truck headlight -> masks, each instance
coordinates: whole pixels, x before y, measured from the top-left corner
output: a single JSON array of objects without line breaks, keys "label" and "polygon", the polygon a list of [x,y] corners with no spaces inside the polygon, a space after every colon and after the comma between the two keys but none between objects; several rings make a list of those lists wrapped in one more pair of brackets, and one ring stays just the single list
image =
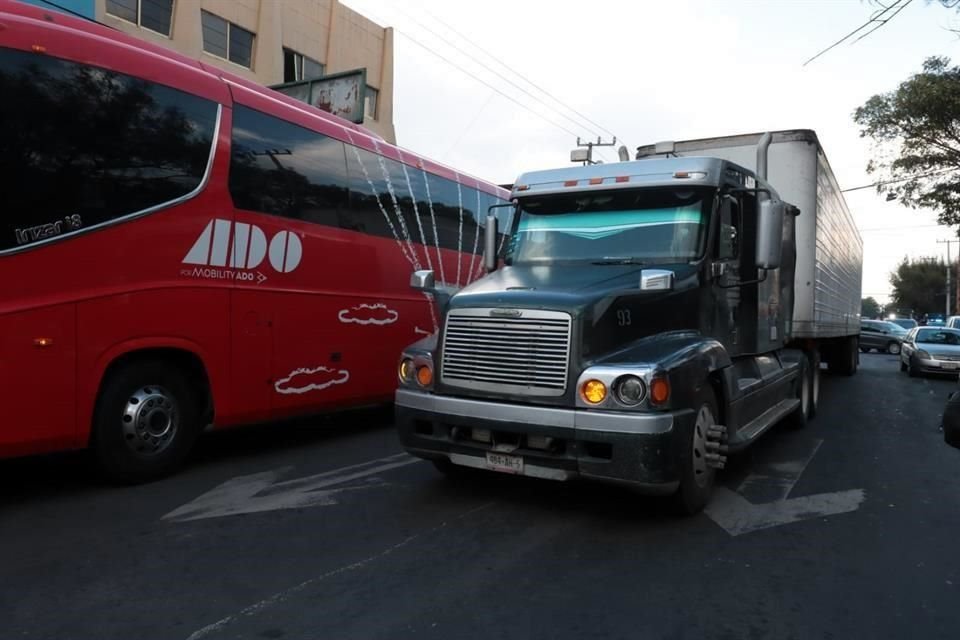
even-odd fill
[{"label": "truck headlight", "polygon": [[644,400],[646,393],[646,386],[641,378],[633,375],[624,375],[617,379],[614,385],[614,391],[617,399],[621,404],[629,406],[635,406]]},{"label": "truck headlight", "polygon": [[603,402],[607,395],[607,387],[602,381],[595,379],[589,379],[582,384],[581,389],[581,395],[585,401],[591,404],[599,404]]},{"label": "truck headlight", "polygon": [[414,377],[415,369],[413,360],[409,358],[403,358],[399,366],[398,375],[401,383],[409,383],[413,381]]}]

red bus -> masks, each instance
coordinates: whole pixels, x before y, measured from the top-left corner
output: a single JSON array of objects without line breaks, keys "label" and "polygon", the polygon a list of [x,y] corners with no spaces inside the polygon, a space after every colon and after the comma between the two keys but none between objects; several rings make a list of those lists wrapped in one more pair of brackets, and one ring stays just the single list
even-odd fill
[{"label": "red bus", "polygon": [[370,131],[228,73],[88,21],[10,0],[0,0],[0,391],[5,415],[0,427],[0,457],[91,446],[104,470],[119,481],[142,481],[167,473],[183,460],[204,426],[223,427],[390,401],[395,387],[395,358],[407,344],[437,329],[433,304],[407,286],[412,270],[432,267],[444,284],[461,286],[481,275],[481,223],[489,206],[507,200],[506,191],[386,143]]}]

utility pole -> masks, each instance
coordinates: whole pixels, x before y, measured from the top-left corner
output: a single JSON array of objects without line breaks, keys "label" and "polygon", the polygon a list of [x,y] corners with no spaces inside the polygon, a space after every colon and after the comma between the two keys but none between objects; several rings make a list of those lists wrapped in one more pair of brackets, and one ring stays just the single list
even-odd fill
[{"label": "utility pole", "polygon": [[571,150],[571,162],[582,162],[584,166],[598,163],[593,160],[592,153],[594,147],[600,147],[615,146],[617,141],[616,137],[613,137],[612,141],[606,143],[602,142],[602,138],[598,137],[596,142],[590,141],[582,142],[579,136],[577,138],[577,149]]},{"label": "utility pole", "polygon": [[951,268],[950,245],[954,242],[960,242],[960,240],[938,240],[937,244],[947,244],[946,279],[945,311],[945,319],[950,316],[951,280]]}]

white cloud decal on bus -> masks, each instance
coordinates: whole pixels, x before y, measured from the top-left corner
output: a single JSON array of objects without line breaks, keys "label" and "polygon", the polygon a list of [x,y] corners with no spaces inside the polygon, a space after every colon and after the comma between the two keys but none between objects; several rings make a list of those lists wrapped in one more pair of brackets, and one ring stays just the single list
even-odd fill
[{"label": "white cloud decal on bus", "polygon": [[391,324],[397,321],[399,315],[397,311],[388,308],[385,304],[379,303],[371,305],[364,303],[360,305],[341,310],[337,315],[341,323],[353,323],[363,325],[384,325]]},{"label": "white cloud decal on bus", "polygon": [[342,369],[334,369],[323,366],[313,368],[297,368],[285,377],[275,381],[275,389],[278,394],[301,394],[317,390],[322,390],[332,386],[346,383],[349,379],[349,371]]}]

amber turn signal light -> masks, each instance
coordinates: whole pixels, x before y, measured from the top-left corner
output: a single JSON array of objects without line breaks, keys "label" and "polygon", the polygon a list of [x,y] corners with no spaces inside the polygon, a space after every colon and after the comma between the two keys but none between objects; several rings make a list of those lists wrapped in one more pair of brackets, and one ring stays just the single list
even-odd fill
[{"label": "amber turn signal light", "polygon": [[427,366],[422,366],[417,369],[417,380],[419,384],[423,387],[428,387],[432,382],[432,370]]},{"label": "amber turn signal light", "polygon": [[601,380],[591,379],[583,383],[581,387],[581,394],[584,400],[591,404],[599,404],[606,398],[607,392],[606,386]]}]

